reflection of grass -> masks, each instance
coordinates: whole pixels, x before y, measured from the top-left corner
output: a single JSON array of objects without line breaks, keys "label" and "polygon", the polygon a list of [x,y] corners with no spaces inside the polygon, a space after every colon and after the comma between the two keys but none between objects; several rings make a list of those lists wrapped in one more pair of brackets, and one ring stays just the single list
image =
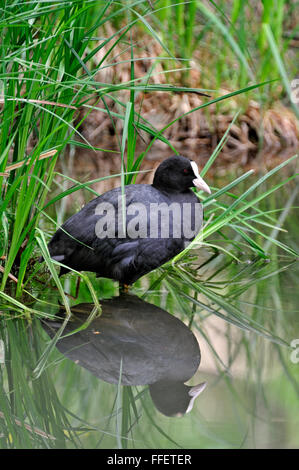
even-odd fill
[{"label": "reflection of grass", "polygon": [[[141,387],[119,387],[101,382],[79,367],[55,353],[39,378],[32,380],[31,371],[44,348],[38,324],[34,321],[30,329],[33,335],[32,339],[21,330],[29,326],[26,320],[7,322],[9,327],[11,363],[2,378],[20,384],[11,394],[15,412],[1,394],[1,410],[6,411],[10,427],[2,426],[4,434],[9,429],[14,446],[30,446],[113,447],[118,443],[122,448],[141,447],[161,448],[190,447],[223,447],[258,446],[262,443],[281,445],[296,444],[295,414],[291,411],[296,405],[296,392],[298,397],[298,374],[295,365],[289,363],[289,350],[232,324],[219,320],[228,353],[224,357],[207,323],[212,311],[220,314],[224,310],[222,305],[215,305],[214,298],[206,297],[204,307],[201,291],[194,290],[193,279],[196,270],[198,284],[208,285],[210,290],[219,296],[224,293],[227,304],[240,310],[245,318],[249,317],[287,341],[299,332],[294,330],[296,311],[295,294],[290,288],[298,278],[298,272],[290,265],[291,261],[278,254],[273,246],[269,255],[271,263],[258,260],[250,264],[232,262],[226,255],[208,256],[207,248],[203,253],[205,260],[199,267],[194,257],[188,257],[183,260],[180,268],[168,267],[168,275],[146,292],[146,299],[177,315],[187,322],[192,321],[192,328],[199,333],[202,352],[206,351],[205,344],[210,348],[218,371],[216,375],[199,372],[200,380],[208,380],[208,388],[198,400],[197,408],[185,418],[165,418],[155,410],[146,390]],[[25,422],[56,437],[56,441],[31,432],[26,427],[15,426],[13,416],[19,417],[25,403],[28,411]],[[240,357],[245,358],[242,376],[234,380],[234,368]],[[148,275],[149,285],[153,285],[161,276],[158,272]],[[80,301],[89,301],[88,289],[80,291]],[[279,431],[271,432],[273,418],[280,421]],[[135,289],[144,291],[144,282],[139,282]],[[290,217],[290,224],[296,226],[295,221]],[[113,283],[107,280],[107,285],[113,287]],[[288,285],[289,291],[286,296],[284,292]],[[185,276],[180,280],[181,269]],[[251,259],[248,254],[242,259]],[[101,280],[102,289],[106,281]],[[218,414],[212,411],[219,408]]]},{"label": "reflection of grass", "polygon": [[[266,263],[260,260],[251,261],[252,257],[245,257],[250,263],[237,264],[222,257],[211,257],[198,269],[192,261],[184,266],[183,283],[180,278],[180,271],[175,267],[170,268],[169,277],[155,286],[156,293],[149,291],[147,299],[152,298],[156,303],[160,302],[157,292],[159,287],[164,305],[182,316],[188,322],[192,321],[193,329],[198,330],[201,346],[207,345],[215,360],[216,369],[219,373],[218,384],[213,386],[214,379],[204,378],[212,383],[212,389],[205,403],[204,395],[200,398],[199,411],[206,405],[213,417],[213,408],[212,397],[223,400],[223,406],[229,406],[229,401],[212,392],[219,386],[223,394],[229,393],[234,401],[234,408],[243,429],[244,446],[298,446],[298,432],[293,435],[296,424],[293,412],[299,393],[298,366],[290,362],[290,348],[279,345],[271,333],[273,343],[266,341],[252,332],[246,331],[248,319],[255,322],[254,328],[262,327],[284,339],[287,347],[292,339],[299,336],[299,326],[295,319],[298,313],[295,288],[298,283],[298,269],[293,259],[285,256],[275,245],[271,245],[268,254],[270,261]],[[214,335],[208,320],[212,312],[223,319],[225,314],[230,316],[232,307],[236,307],[241,320],[246,325],[235,325],[236,321],[223,323],[220,319]],[[298,221],[295,217],[289,216],[287,226],[290,232],[286,239],[289,244]],[[262,207],[264,211],[279,207],[279,201],[272,196]],[[232,379],[236,372],[239,378],[241,366],[241,382]],[[225,302],[217,303],[217,296],[224,296]],[[195,283],[194,269],[197,270],[198,288]],[[242,445],[242,439],[236,440],[235,445]],[[276,422],[282,424],[279,432]],[[202,290],[202,286],[208,286],[208,290]],[[231,416],[225,416],[228,421],[232,420]],[[295,242],[292,247],[298,249]],[[167,292],[166,301],[163,292]],[[289,197],[294,200],[292,192]],[[197,308],[190,308],[192,304]],[[218,344],[221,339],[222,346]]]},{"label": "reflection of grass", "polygon": [[[199,371],[197,380],[192,378],[193,384],[203,380],[208,380],[208,389],[200,396],[195,410],[184,418],[165,418],[155,410],[146,390],[141,387],[119,387],[99,382],[88,373],[66,360],[53,368],[56,386],[63,403],[79,417],[72,421],[81,428],[81,440],[84,446],[90,447],[103,446],[112,447],[118,442],[123,447],[148,447],[155,448],[192,447],[289,446],[298,443],[294,410],[298,397],[298,374],[296,368],[289,360],[289,349],[276,344],[221,319],[216,323],[217,337],[209,326],[210,309],[196,303],[193,299],[202,301],[202,295],[183,283],[179,288],[171,288],[171,280],[174,275],[171,271],[155,288],[147,291],[146,300],[159,305],[188,322],[192,319],[192,329],[198,332],[203,358],[209,348],[215,361],[215,372]],[[282,290],[298,272],[290,262],[271,252],[271,262],[256,261],[252,263],[234,264],[224,254],[213,258],[198,270],[198,279],[209,284],[210,288],[218,294],[225,290],[227,302],[241,309],[243,315],[251,317],[272,332],[277,332],[287,342],[299,333],[295,328],[296,293],[291,289],[285,296],[276,283],[280,280]],[[194,261],[185,259],[186,276],[193,276]],[[151,273],[148,280],[153,284],[158,277],[158,273]],[[225,350],[221,349],[218,343],[220,330]],[[280,299],[281,304],[278,309],[276,297]],[[206,299],[208,306],[212,300]],[[78,389],[74,393],[74,383]],[[87,422],[79,422],[81,417]],[[81,293],[81,301],[85,300]],[[64,377],[68,377],[67,385]]]},{"label": "reflection of grass", "polygon": [[[286,202],[281,211],[276,212],[280,206],[278,195],[284,193],[284,200],[288,195],[282,181],[257,193],[258,185],[253,187],[254,195],[251,206],[245,197],[238,198],[232,195],[233,183],[229,184],[228,193],[220,190],[215,201],[205,202],[208,219],[215,211],[215,226],[219,229],[210,233],[215,239],[207,238],[205,248],[198,253],[204,253],[205,261],[198,266],[192,251],[187,251],[183,257],[148,275],[149,289],[144,292],[144,281],[139,281],[135,288],[137,292],[141,288],[147,299],[176,314],[197,330],[213,352],[219,373],[241,410],[241,419],[244,411],[259,414],[253,402],[247,403],[228,375],[243,351],[247,359],[245,375],[253,388],[258,383],[260,390],[264,390],[264,381],[268,379],[268,364],[260,360],[277,353],[278,363],[283,365],[290,388],[296,391],[299,387],[281,344],[289,342],[288,332],[285,328],[290,322],[283,322],[281,306],[269,303],[269,293],[274,292],[273,299],[281,298],[277,286],[273,287],[270,281],[279,279],[280,273],[289,273],[289,267],[298,248],[295,243],[277,241],[278,235],[285,235],[280,229],[292,206]],[[4,375],[4,387],[2,391],[2,409],[6,410],[5,422],[9,419],[15,433],[8,432],[11,446],[24,447],[105,445],[113,446],[116,441],[121,447],[158,445],[157,440],[167,446],[183,445],[191,439],[187,431],[182,441],[163,418],[157,415],[147,395],[131,389],[98,384],[89,375],[87,380],[94,384],[96,396],[101,397],[106,389],[115,391],[115,401],[110,394],[110,399],[95,412],[94,396],[90,396],[90,404],[79,393],[73,403],[77,418],[61,407],[61,401],[69,408],[68,396],[75,392],[77,375],[75,366],[70,366],[66,375],[63,364],[57,367],[56,377],[58,390],[63,390],[59,400],[52,385],[45,391],[48,382],[52,384],[47,368],[55,342],[51,341],[46,350],[40,343],[40,334],[35,321],[30,328],[30,316],[47,315],[47,305],[52,310],[47,290],[41,293],[45,303],[34,303],[26,307],[27,319],[10,322],[12,310],[22,312],[22,303],[15,299],[12,307],[9,296],[3,310],[7,315],[7,325],[3,332],[4,337],[9,337],[6,353],[8,358],[12,358]],[[213,314],[226,321],[226,333],[227,347],[230,351],[229,360],[225,362],[204,322]],[[98,287],[95,277],[86,278],[77,301],[92,301],[91,292],[94,296],[113,295],[114,282],[102,280]],[[200,431],[207,437],[201,440],[202,445],[228,447],[240,444],[234,432],[227,438],[203,424]],[[242,236],[241,226],[257,219],[269,235],[262,237],[260,230],[256,231],[250,226],[250,244],[247,237]],[[54,440],[31,431],[35,428],[55,436],[60,425],[59,439]],[[45,407],[31,398],[37,394],[47,397]],[[243,186],[245,179],[240,177],[240,193],[247,196],[252,193]],[[26,334],[29,327],[34,335],[35,352],[32,356],[30,335]],[[58,280],[59,289],[51,303],[56,303],[60,291],[65,296],[63,283]],[[27,409],[23,426],[16,425],[15,419],[19,420],[23,409]],[[70,292],[74,290],[75,276],[71,274],[68,278]],[[236,326],[241,334],[237,342],[231,333]],[[207,254],[220,252],[223,240],[225,244],[225,253],[217,256]],[[57,276],[49,258],[47,259],[54,281]],[[103,414],[107,417],[103,425],[95,424],[94,416],[100,424]],[[278,251],[286,259],[283,265],[279,262]],[[272,262],[266,263],[261,253],[265,253]],[[37,424],[33,417],[39,414],[38,408],[42,412]],[[193,415],[185,420],[189,424],[195,420]],[[266,339],[272,340],[276,346],[270,346]],[[60,381],[67,376],[67,385]],[[223,213],[228,215],[228,219],[221,218]],[[246,260],[253,260],[253,264],[247,264]],[[77,423],[74,430],[70,423]],[[235,209],[236,218],[231,217]],[[222,221],[220,227],[216,217]],[[7,391],[11,398],[7,402]],[[248,400],[254,400],[249,393]],[[48,407],[53,410],[49,416]],[[231,203],[232,211],[227,210]]]}]

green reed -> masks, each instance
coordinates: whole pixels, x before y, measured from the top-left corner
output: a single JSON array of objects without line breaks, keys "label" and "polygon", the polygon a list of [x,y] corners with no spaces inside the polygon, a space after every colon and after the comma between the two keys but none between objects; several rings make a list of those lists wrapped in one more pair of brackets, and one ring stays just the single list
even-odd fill
[{"label": "green reed", "polygon": [[[0,157],[0,174],[1,188],[0,203],[1,311],[0,336],[5,346],[5,367],[0,366],[0,445],[4,448],[84,447],[81,438],[96,432],[106,436],[106,422],[96,427],[80,418],[80,401],[77,416],[67,409],[52,382],[54,345],[59,335],[45,346],[38,320],[55,314],[58,301],[63,303],[68,314],[70,301],[66,292],[66,283],[59,278],[56,269],[57,263],[50,260],[46,243],[56,224],[55,204],[79,190],[85,189],[97,194],[90,186],[95,182],[113,175],[82,183],[58,172],[57,165],[60,159],[67,158],[69,147],[83,147],[95,150],[80,132],[80,126],[87,115],[97,106],[114,122],[118,119],[123,122],[123,133],[119,140],[119,169],[115,176],[121,176],[122,185],[135,181],[136,172],[142,170],[142,162],[154,141],[159,138],[177,152],[163,135],[163,131],[184,116],[179,117],[159,131],[143,118],[135,103],[137,93],[163,91],[175,93],[205,91],[201,89],[150,83],[152,69],[140,80],[135,77],[134,62],[135,57],[131,29],[141,27],[169,53],[168,57],[172,62],[175,56],[173,46],[155,30],[155,13],[145,1],[125,2],[76,0],[72,2],[58,1],[35,1],[18,4],[8,1],[3,8],[0,25],[2,37],[0,75],[1,86]],[[293,179],[292,174],[269,190],[262,189],[267,178],[283,168],[279,167],[269,175],[252,182],[252,189],[244,193],[237,187],[252,173],[237,177],[224,187],[213,187],[213,197],[204,201],[209,222],[205,229],[206,244],[212,250],[219,250],[239,260],[239,251],[244,246],[262,260],[268,253],[263,240],[294,256],[299,250],[277,240],[277,220],[259,208],[260,203]],[[199,285],[192,270],[186,274],[184,266],[190,255],[189,250],[173,267],[168,265],[149,276],[160,287],[161,275],[171,295],[170,304],[176,302],[191,323],[190,304],[222,317],[230,324],[279,344],[284,341],[270,327],[254,318],[248,320],[239,307],[218,293],[208,281]],[[227,26],[221,13],[223,6],[216,8],[217,14],[202,2],[177,4],[174,13],[180,34],[180,52],[188,57],[213,25],[226,40],[243,71],[243,75],[252,78],[251,65],[244,42],[240,45],[231,26]],[[109,431],[110,441],[121,447],[131,446],[131,427],[137,423],[140,410],[149,408],[142,392],[128,391],[124,393],[118,388],[115,404],[109,395],[102,398],[105,409],[117,414],[117,425]],[[123,84],[97,82],[94,77],[123,41],[129,41],[131,55],[130,80]],[[112,281],[97,281],[82,273],[83,282],[78,295],[86,301],[92,301],[97,307],[93,314],[100,313],[99,297],[114,294],[115,287]],[[204,103],[192,112],[238,95],[247,94],[269,83],[246,84],[244,78],[244,85],[221,97],[204,98]],[[71,400],[76,374],[73,368],[66,382],[62,384],[64,403]],[[136,156],[136,145],[139,130],[147,132],[153,140],[143,152]],[[197,14],[194,3],[208,20],[206,28],[195,35],[197,41],[193,42]],[[52,189],[59,178],[73,185],[53,196]],[[105,24],[115,22],[118,17],[119,28],[107,38],[104,28]],[[167,441],[168,435],[148,412],[149,421]],[[206,174],[218,154],[222,141],[203,170]],[[99,62],[95,63],[95,54],[106,46],[105,55]],[[118,104],[118,112],[109,109],[106,97]],[[118,92],[128,90],[128,102],[121,102]],[[251,214],[261,223],[262,229],[252,227]],[[42,253],[47,269],[41,267],[37,260]],[[76,273],[71,273],[68,277],[72,291]],[[177,296],[178,285],[182,286],[185,295]],[[227,242],[222,247],[219,238],[212,240],[216,234]],[[78,109],[85,109],[84,118],[78,116]],[[186,16],[183,23],[181,16],[183,7]],[[95,106],[90,104],[90,98],[96,98]],[[50,231],[45,228],[49,220],[52,227]],[[208,301],[203,302],[199,295],[205,295]],[[197,297],[191,295],[196,287]],[[44,289],[40,287],[39,281],[44,282]],[[85,409],[92,405],[85,402]]]}]

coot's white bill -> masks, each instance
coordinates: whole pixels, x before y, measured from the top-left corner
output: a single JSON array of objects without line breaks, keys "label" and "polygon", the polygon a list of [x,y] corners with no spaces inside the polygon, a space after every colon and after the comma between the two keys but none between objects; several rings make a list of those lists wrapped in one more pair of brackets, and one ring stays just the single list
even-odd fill
[{"label": "coot's white bill", "polygon": [[195,400],[198,396],[206,387],[207,383],[205,382],[203,382],[198,385],[194,386],[190,389],[188,393],[191,398],[189,405],[186,411],[186,413],[188,413],[192,410],[194,403]]},{"label": "coot's white bill", "polygon": [[211,191],[209,187],[201,177],[199,173],[198,167],[196,163],[197,162],[191,161],[191,164],[194,174],[196,177],[193,181],[194,186],[210,194],[211,194]]}]

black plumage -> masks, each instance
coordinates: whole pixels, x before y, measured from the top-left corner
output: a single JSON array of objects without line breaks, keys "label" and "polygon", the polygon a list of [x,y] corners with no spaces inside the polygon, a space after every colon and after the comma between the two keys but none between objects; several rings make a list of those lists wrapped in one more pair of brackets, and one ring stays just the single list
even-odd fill
[{"label": "black plumage", "polygon": [[[132,284],[140,277],[162,265],[184,249],[185,245],[194,238],[194,228],[199,231],[203,219],[202,207],[198,198],[190,188],[196,186],[210,193],[209,188],[200,177],[195,163],[182,156],[173,156],[163,161],[156,170],[152,185],[138,184],[125,186],[125,200],[120,187],[107,192],[91,201],[78,212],[71,217],[59,228],[50,241],[48,247],[52,258],[77,271],[91,271],[102,277],[111,278],[125,284]],[[161,212],[152,212],[152,208],[164,206],[167,216]],[[123,223],[123,208],[125,208],[125,222]],[[61,275],[69,270],[61,268]],[[187,204],[190,212],[184,213]],[[190,229],[185,235],[187,224]],[[173,209],[167,213],[167,207]]]}]

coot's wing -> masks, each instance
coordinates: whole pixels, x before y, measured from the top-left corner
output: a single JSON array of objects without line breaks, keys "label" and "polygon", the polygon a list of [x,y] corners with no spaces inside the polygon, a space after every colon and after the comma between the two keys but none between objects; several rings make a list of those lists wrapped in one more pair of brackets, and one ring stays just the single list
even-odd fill
[{"label": "coot's wing", "polygon": [[[121,207],[121,188],[116,188],[92,200],[77,213],[72,216],[59,228],[50,241],[48,246],[51,257],[76,270],[83,270],[95,272],[102,276],[111,277],[118,279],[117,272],[125,270],[127,266],[131,265],[133,261],[135,251],[138,245],[138,240],[129,238],[119,232],[123,230],[119,225],[119,211]],[[149,185],[134,185],[134,187],[126,188],[126,206],[140,199],[140,186],[147,188]],[[116,229],[107,238],[107,226],[99,223],[103,217]],[[116,272],[114,274],[114,268],[117,264]],[[67,272],[63,268],[62,273]]]},{"label": "coot's wing", "polygon": [[94,254],[95,228],[97,222],[100,216],[96,214],[96,207],[102,202],[104,203],[109,201],[113,206],[117,199],[117,195],[115,194],[119,191],[114,189],[94,199],[84,206],[80,211],[69,218],[56,232],[53,236],[48,245],[49,251],[52,258],[63,263],[75,268],[72,258],[81,255],[85,258],[89,258]]},{"label": "coot's wing", "polygon": [[132,264],[128,268],[127,276],[130,280],[126,282],[130,284],[136,281],[140,277],[163,265],[165,263],[171,259],[184,248],[184,242],[180,239],[173,239],[175,238],[167,239],[160,238],[158,239],[140,239]]}]

